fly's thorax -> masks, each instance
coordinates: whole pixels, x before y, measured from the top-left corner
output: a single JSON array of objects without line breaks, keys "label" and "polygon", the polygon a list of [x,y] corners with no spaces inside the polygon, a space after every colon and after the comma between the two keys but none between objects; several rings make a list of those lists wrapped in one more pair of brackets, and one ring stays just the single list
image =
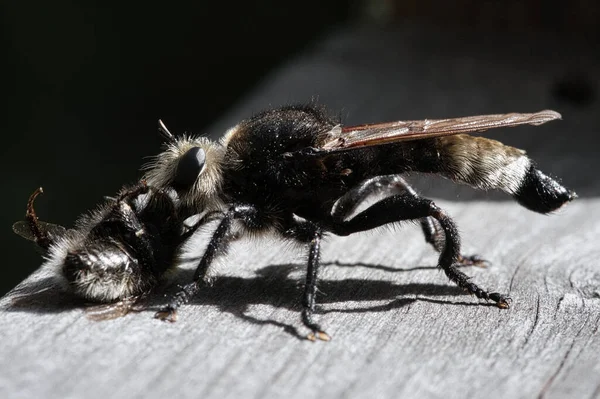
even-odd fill
[{"label": "fly's thorax", "polygon": [[220,209],[221,205],[220,195],[222,184],[222,170],[225,151],[223,146],[204,137],[197,138],[184,136],[169,144],[166,150],[157,156],[143,168],[146,172],[144,178],[148,185],[159,190],[166,189],[173,189],[177,191],[178,201],[183,207],[200,210],[211,209]]}]

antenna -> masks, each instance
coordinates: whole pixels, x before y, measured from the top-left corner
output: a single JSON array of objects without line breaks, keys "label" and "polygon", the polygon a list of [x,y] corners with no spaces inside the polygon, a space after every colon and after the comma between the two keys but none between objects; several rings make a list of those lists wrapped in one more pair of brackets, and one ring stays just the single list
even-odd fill
[{"label": "antenna", "polygon": [[168,142],[173,144],[176,140],[174,136],[168,129],[161,119],[159,119],[158,122],[158,131],[161,136]]}]

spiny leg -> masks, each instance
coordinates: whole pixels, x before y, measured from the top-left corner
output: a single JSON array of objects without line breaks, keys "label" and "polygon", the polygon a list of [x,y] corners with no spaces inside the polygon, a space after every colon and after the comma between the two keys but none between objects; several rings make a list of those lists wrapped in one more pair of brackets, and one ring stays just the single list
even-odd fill
[{"label": "spiny leg", "polygon": [[[120,236],[124,243],[130,247],[137,249],[137,260],[146,265],[153,271],[156,265],[157,260],[154,256],[155,250],[151,235],[146,228],[143,220],[144,210],[140,213],[136,212],[135,208],[134,201],[138,196],[149,192],[150,188],[143,181],[132,187],[123,190],[116,198],[110,212],[105,217],[102,224],[102,228],[106,234]],[[147,210],[148,206],[144,209]]]},{"label": "spiny leg", "polygon": [[495,301],[500,308],[509,308],[509,298],[497,293],[489,293],[470,281],[470,277],[458,270],[456,264],[460,257],[460,239],[458,231],[454,223],[449,216],[430,200],[408,194],[388,197],[376,203],[350,220],[341,222],[337,221],[330,227],[333,233],[340,235],[346,235],[375,228],[390,223],[427,217],[432,217],[438,222],[445,234],[445,245],[440,254],[438,264],[444,271],[448,278],[462,288],[482,299]]},{"label": "spiny leg", "polygon": [[203,283],[211,283],[207,277],[207,273],[212,262],[220,255],[226,252],[231,236],[230,232],[234,219],[242,219],[247,225],[251,225],[258,223],[257,211],[254,207],[246,205],[235,205],[228,210],[215,231],[195,272],[193,281],[181,287],[180,291],[174,296],[168,305],[155,314],[155,318],[172,322],[176,321],[178,308],[185,304],[199,292]]},{"label": "spiny leg", "polygon": [[43,226],[39,221],[34,209],[34,203],[37,196],[43,192],[42,186],[31,194],[27,204],[26,220],[29,225],[30,230],[34,238],[34,242],[44,251],[48,250],[48,249],[52,242],[47,230]]},{"label": "spiny leg", "polygon": [[[217,211],[211,211],[201,216],[197,221],[190,225],[185,226],[187,230],[183,233],[179,239],[179,243],[181,244],[186,241],[195,234],[199,227],[207,223],[211,222],[215,220],[220,216],[224,216],[223,212]],[[237,236],[234,237],[237,238]]]},{"label": "spiny leg", "polygon": [[303,309],[302,312],[302,323],[312,331],[306,338],[312,341],[321,340],[328,341],[332,338],[314,321],[313,316],[315,309],[318,277],[318,273],[320,268],[320,248],[323,232],[321,228],[310,222],[290,222],[290,225],[285,227],[283,231],[284,236],[309,244],[309,248],[307,270],[305,285],[302,300]]},{"label": "spiny leg", "polygon": [[[433,217],[421,218],[421,227],[424,233],[426,241],[431,244],[439,254],[443,251],[445,243],[445,233],[439,222]],[[456,262],[457,266],[463,267],[466,266],[475,266],[484,268],[490,265],[490,262],[486,260],[479,255],[476,254],[467,256],[460,254]]]},{"label": "spiny leg", "polygon": [[[393,195],[404,194],[417,198],[419,196],[414,188],[408,184],[404,178],[399,175],[386,175],[375,177],[362,182],[352,189],[339,199],[334,208],[332,215],[337,221],[343,221],[351,215],[357,208],[362,203],[372,197],[379,195],[389,196]],[[432,217],[425,217],[420,219],[420,223],[426,242],[433,246],[437,253],[441,253],[444,248],[445,242],[445,233],[437,221]],[[483,267],[490,264],[478,255],[468,256],[459,255],[457,262],[460,266],[479,266]]]},{"label": "spiny leg", "polygon": [[34,201],[39,194],[44,190],[40,187],[28,198],[25,220],[15,222],[12,227],[14,233],[30,241],[36,243],[37,248],[42,254],[46,255],[54,242],[61,237],[63,237],[67,231],[65,227],[51,223],[40,221],[37,216],[34,207]]},{"label": "spiny leg", "polygon": [[125,201],[129,202],[132,198],[133,199],[139,195],[144,194],[150,191],[150,187],[146,184],[145,180],[142,180],[135,185],[129,188],[123,190],[114,200],[116,202]]}]

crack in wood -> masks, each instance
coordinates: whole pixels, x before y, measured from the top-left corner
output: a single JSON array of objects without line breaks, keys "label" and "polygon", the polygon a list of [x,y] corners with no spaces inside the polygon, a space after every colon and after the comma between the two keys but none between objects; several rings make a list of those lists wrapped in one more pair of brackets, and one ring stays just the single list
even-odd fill
[{"label": "crack in wood", "polygon": [[587,323],[589,319],[589,315],[588,315],[572,341],[571,344],[565,354],[564,354],[558,367],[556,370],[546,382],[542,388],[539,395],[538,394],[538,399],[543,399],[546,393],[556,378],[562,370],[576,342]]},{"label": "crack in wood", "polygon": [[540,311],[540,296],[538,292],[537,296],[535,314],[534,320],[532,325],[527,334],[524,342],[522,346],[522,348],[526,347],[529,342],[532,335],[537,326],[539,321]]},{"label": "crack in wood", "polygon": [[523,265],[525,261],[521,261],[516,267],[511,277],[511,278],[509,286],[509,292],[513,292],[512,291],[514,280],[518,272]]},{"label": "crack in wood", "polygon": [[558,313],[560,306],[565,298],[565,297],[564,293],[559,299],[556,305],[555,310],[555,316]]}]

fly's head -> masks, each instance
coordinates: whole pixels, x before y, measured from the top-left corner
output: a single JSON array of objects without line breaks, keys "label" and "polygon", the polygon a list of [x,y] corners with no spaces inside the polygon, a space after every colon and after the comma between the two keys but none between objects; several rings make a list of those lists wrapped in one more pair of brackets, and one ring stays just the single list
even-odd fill
[{"label": "fly's head", "polygon": [[222,166],[225,152],[222,146],[204,137],[196,137],[182,136],[175,138],[161,123],[162,133],[167,139],[166,150],[153,158],[144,168],[146,172],[144,178],[149,186],[162,190],[175,189],[178,199],[181,206],[195,211],[214,210],[220,207],[220,201],[219,196],[222,184]]}]

